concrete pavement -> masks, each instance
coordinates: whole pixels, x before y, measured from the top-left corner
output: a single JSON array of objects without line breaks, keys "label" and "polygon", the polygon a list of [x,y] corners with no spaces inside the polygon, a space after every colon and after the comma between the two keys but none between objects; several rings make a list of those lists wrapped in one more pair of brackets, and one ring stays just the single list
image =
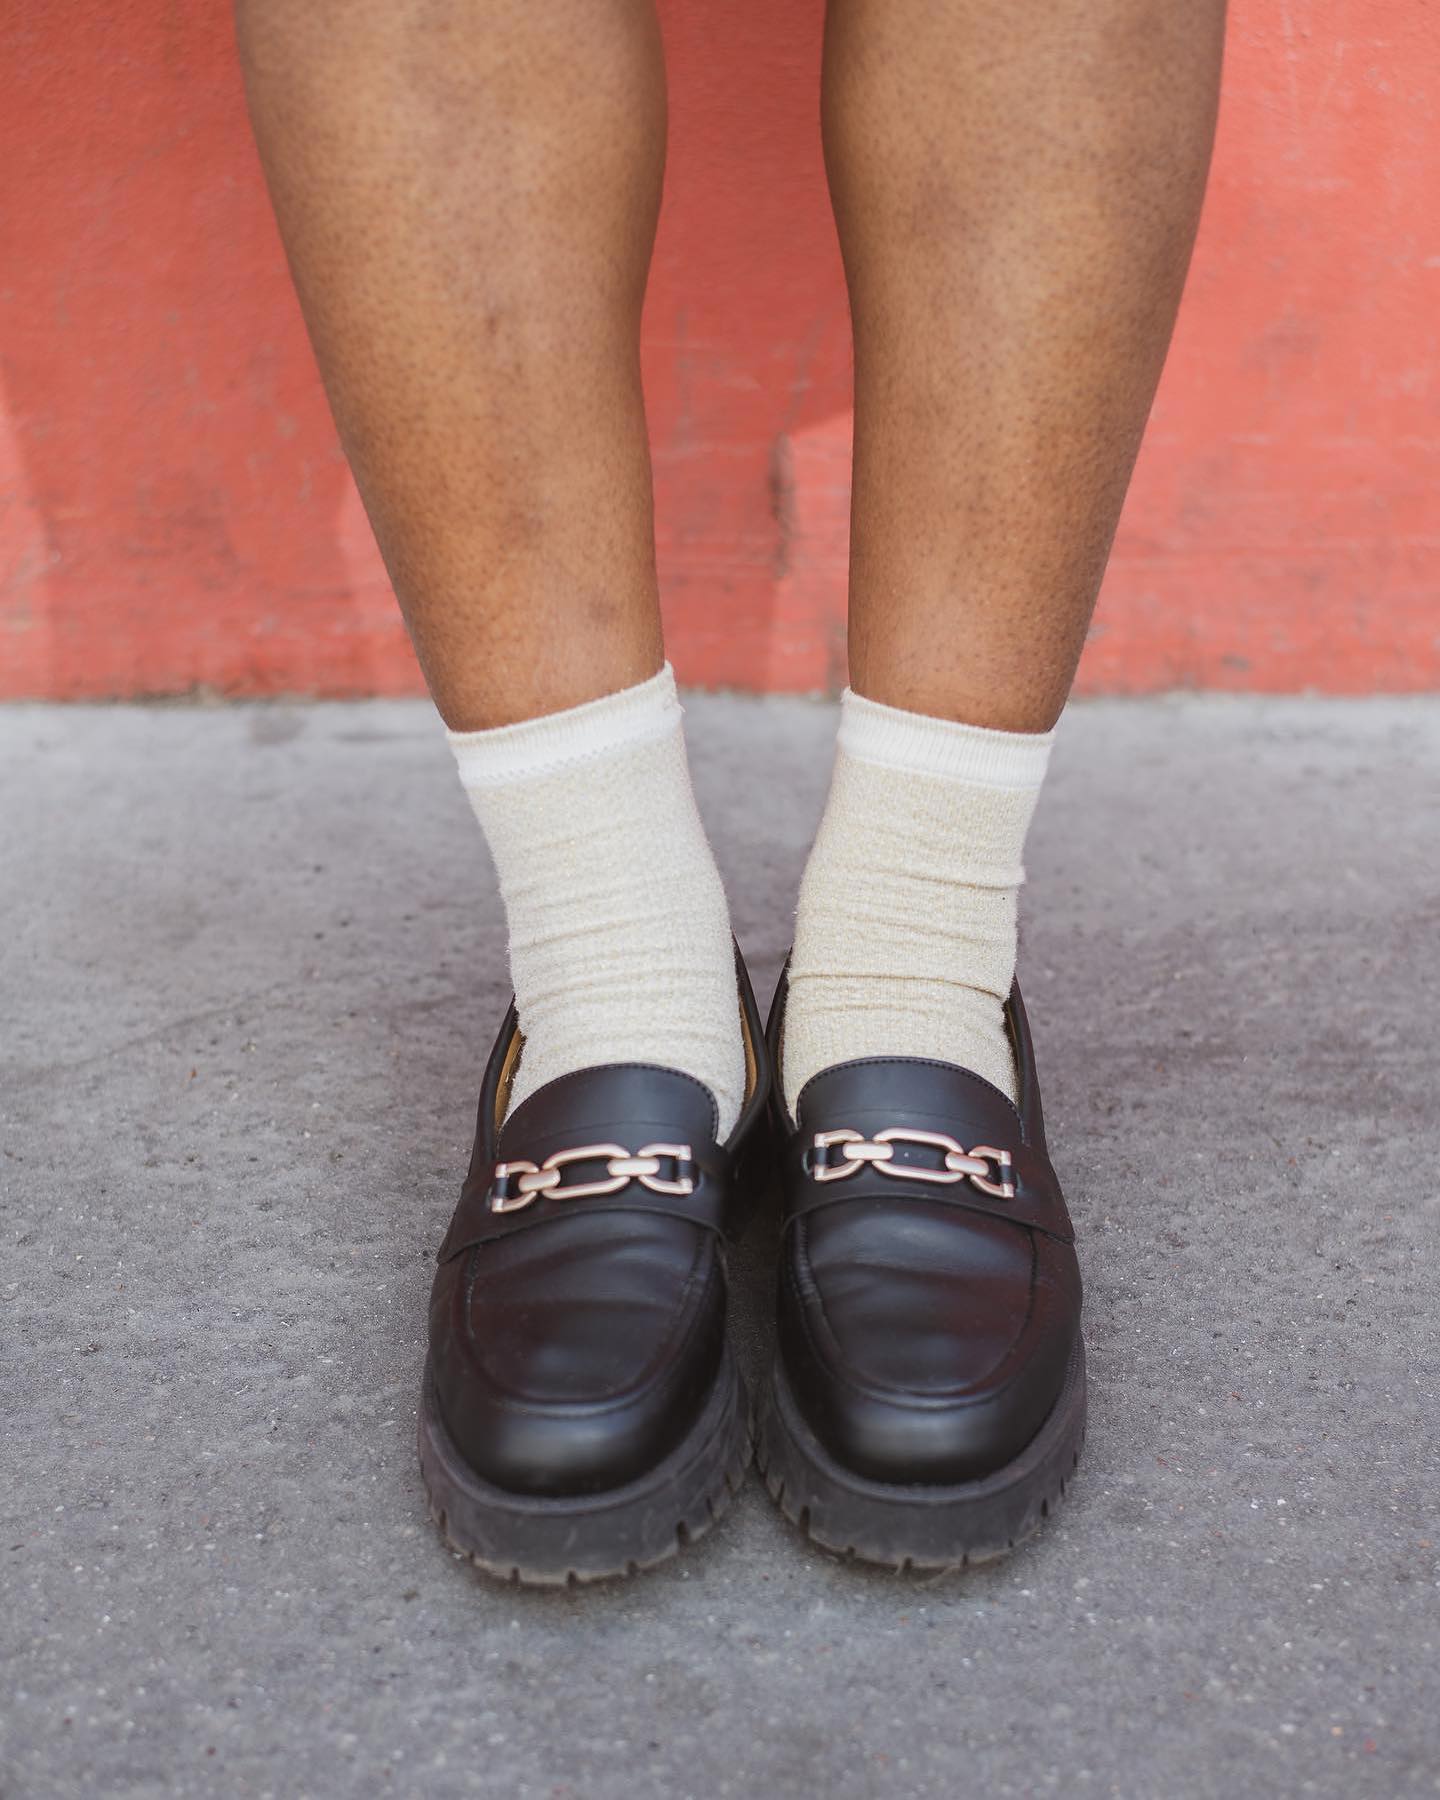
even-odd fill
[{"label": "concrete pavement", "polygon": [[[463,1172],[479,1065],[504,1001],[503,930],[484,858],[430,710],[421,704],[0,710],[0,1375],[0,1795],[30,1797],[392,1794],[643,1800],[723,1796],[1403,1796],[1440,1794],[1440,1004],[1440,704],[1191,699],[1079,705],[1067,720],[1032,842],[1022,958],[1057,1160],[1081,1234],[1093,1386],[1090,1441],[1072,1497],[1045,1535],[1002,1565],[928,1585],[834,1564],[797,1539],[753,1483],[733,1515],[693,1553],[627,1586],[555,1597],[489,1587],[446,1554],[427,1519],[411,1441],[430,1265]],[[826,774],[834,713],[818,703],[704,698],[691,701],[692,760],[757,986],[768,994]],[[740,1255],[737,1309],[751,1369],[763,1362],[768,1241],[762,1227]]]}]

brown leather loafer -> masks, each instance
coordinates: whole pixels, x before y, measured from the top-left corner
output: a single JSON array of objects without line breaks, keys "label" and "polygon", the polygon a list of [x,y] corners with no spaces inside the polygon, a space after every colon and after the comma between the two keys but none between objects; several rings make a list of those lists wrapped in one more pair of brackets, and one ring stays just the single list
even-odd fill
[{"label": "brown leather loafer", "polygon": [[[1047,1151],[1028,1021],[1016,986],[1006,1008],[1019,1078],[1019,1105],[976,1074],[954,1064],[915,1058],[866,1058],[825,1069],[806,1084],[791,1119],[776,1078],[786,1212],[779,1283],[777,1357],[761,1413],[759,1459],[772,1494],[789,1517],[826,1548],[893,1567],[944,1568],[1000,1555],[1034,1531],[1064,1493],[1083,1442],[1086,1400],[1080,1281],[1071,1225]],[[785,989],[783,977],[769,1026],[773,1065],[782,1067]]]},{"label": "brown leather loafer", "polygon": [[706,1086],[677,1070],[638,1063],[583,1069],[544,1085],[506,1116],[509,1090],[523,1045],[514,1006],[502,1026],[483,1083],[473,1158],[457,1212],[440,1252],[430,1309],[430,1344],[419,1423],[420,1460],[433,1511],[450,1543],[491,1574],[534,1585],[563,1585],[633,1572],[661,1560],[707,1530],[730,1502],[750,1455],[748,1404],[726,1340],[725,1240],[743,1219],[749,1187],[746,1155],[763,1129],[770,1088],[769,1062],[748,977],[737,952],[739,1002],[747,1055],[747,1093],[739,1120],[723,1144],[716,1141],[717,1105]]}]

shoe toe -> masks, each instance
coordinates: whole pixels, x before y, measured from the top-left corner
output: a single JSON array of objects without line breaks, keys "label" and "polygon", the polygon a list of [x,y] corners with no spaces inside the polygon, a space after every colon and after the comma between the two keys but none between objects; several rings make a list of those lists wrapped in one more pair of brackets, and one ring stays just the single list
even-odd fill
[{"label": "shoe toe", "polygon": [[791,1290],[781,1307],[782,1349],[792,1391],[806,1421],[835,1460],[862,1477],[889,1484],[944,1485],[980,1479],[1010,1463],[1039,1431],[1060,1393],[1073,1343],[1075,1310],[1063,1275],[1028,1235],[1002,1222],[973,1218],[958,1229],[954,1210],[920,1203],[910,1206],[901,1221],[875,1207],[839,1205],[807,1224],[783,1275]]},{"label": "shoe toe", "polygon": [[480,1479],[508,1492],[558,1498],[619,1488],[654,1467],[685,1436],[713,1386],[723,1346],[724,1288],[713,1234],[641,1213],[577,1215],[479,1248],[441,1273],[432,1305],[432,1360],[440,1409],[455,1444]]}]

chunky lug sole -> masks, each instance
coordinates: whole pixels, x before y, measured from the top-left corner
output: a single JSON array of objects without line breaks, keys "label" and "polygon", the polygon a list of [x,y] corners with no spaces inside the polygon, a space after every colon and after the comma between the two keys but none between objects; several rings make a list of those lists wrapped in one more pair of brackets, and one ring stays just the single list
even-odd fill
[{"label": "chunky lug sole", "polygon": [[1058,1402],[1034,1439],[1011,1463],[983,1478],[951,1486],[904,1485],[875,1482],[848,1471],[827,1452],[801,1416],[780,1366],[776,1364],[760,1413],[757,1461],[772,1497],[792,1522],[825,1551],[902,1571],[941,1572],[987,1562],[1004,1555],[1037,1531],[1064,1495],[1078,1462],[1085,1431],[1086,1383],[1083,1344],[1077,1339]]},{"label": "chunky lug sole", "polygon": [[429,1363],[425,1370],[418,1429],[420,1463],[433,1517],[450,1547],[489,1575],[519,1585],[559,1589],[633,1574],[661,1563],[702,1536],[719,1520],[737,1493],[752,1451],[746,1390],[727,1352],[710,1399],[689,1435],[655,1469],[623,1487],[591,1495],[555,1498],[514,1494],[484,1482],[463,1459],[442,1419]]}]

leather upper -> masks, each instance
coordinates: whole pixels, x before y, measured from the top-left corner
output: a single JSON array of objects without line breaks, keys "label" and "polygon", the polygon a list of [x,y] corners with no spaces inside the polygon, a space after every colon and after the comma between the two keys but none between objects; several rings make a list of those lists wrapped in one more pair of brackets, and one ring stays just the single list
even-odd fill
[{"label": "leather upper", "polygon": [[440,1409],[453,1441],[481,1479],[513,1493],[556,1496],[603,1492],[643,1475],[682,1440],[706,1402],[720,1366],[725,1326],[724,1237],[735,1229],[745,1181],[741,1158],[765,1120],[770,1069],[748,978],[736,952],[739,1000],[749,1055],[749,1091],[738,1122],[724,1145],[716,1142],[716,1103],[705,1085],[680,1071],[643,1063],[582,1069],[541,1086],[496,1126],[522,1045],[513,1004],[499,1033],[482,1086],[474,1152],[456,1213],[440,1251],[430,1310],[431,1361]]},{"label": "leather upper", "polygon": [[[786,1222],[779,1281],[779,1354],[790,1390],[812,1430],[835,1459],[856,1474],[888,1483],[951,1484],[981,1478],[1012,1460],[1038,1431],[1058,1397],[1080,1324],[1081,1286],[1070,1221],[1048,1156],[1028,1024],[1017,987],[1006,1006],[1019,1077],[1019,1105],[975,1073],[949,1063],[917,1058],[870,1058],[839,1064],[815,1075],[799,1094],[795,1119],[776,1101],[786,1142],[783,1157]],[[783,978],[770,1026],[772,1059],[781,1065],[785,992]]]}]

